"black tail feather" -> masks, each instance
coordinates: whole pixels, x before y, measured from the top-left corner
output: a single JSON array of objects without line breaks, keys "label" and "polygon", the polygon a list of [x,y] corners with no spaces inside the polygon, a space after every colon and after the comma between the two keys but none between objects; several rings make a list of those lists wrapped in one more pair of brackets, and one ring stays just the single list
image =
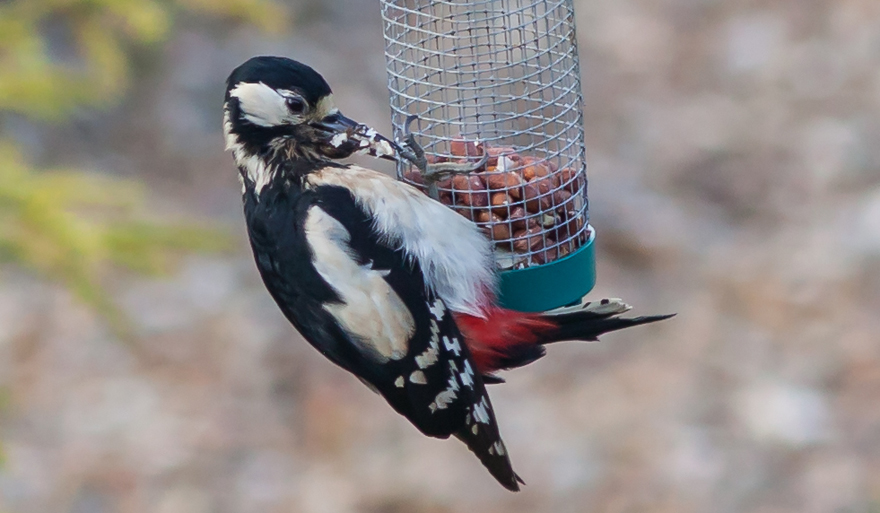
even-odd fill
[{"label": "black tail feather", "polygon": [[552,320],[559,326],[556,330],[545,333],[541,344],[547,344],[561,341],[572,340],[595,341],[602,334],[626,328],[655,322],[667,319],[677,315],[673,314],[627,318],[615,317],[616,313],[597,313],[589,311],[580,311],[562,314],[552,316]]},{"label": "black tail feather", "polygon": [[519,491],[519,485],[525,483],[513,470],[503,442],[499,436],[495,425],[479,427],[472,423],[454,435],[464,442],[468,447],[479,459],[492,476],[505,488],[511,491]]}]

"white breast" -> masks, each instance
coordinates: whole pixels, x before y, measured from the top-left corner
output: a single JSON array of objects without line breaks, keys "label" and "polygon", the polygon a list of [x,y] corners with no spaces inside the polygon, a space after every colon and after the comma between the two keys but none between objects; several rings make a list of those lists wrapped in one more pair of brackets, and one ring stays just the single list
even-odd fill
[{"label": "white breast", "polygon": [[402,248],[408,257],[419,263],[427,284],[453,311],[483,316],[483,309],[490,303],[495,291],[495,277],[490,243],[472,223],[443,205],[429,198],[416,189],[381,173],[357,166],[350,166],[345,168],[327,168],[309,176],[308,181],[310,185],[334,185],[350,189],[359,205],[373,217],[375,229],[382,234],[391,247]]}]

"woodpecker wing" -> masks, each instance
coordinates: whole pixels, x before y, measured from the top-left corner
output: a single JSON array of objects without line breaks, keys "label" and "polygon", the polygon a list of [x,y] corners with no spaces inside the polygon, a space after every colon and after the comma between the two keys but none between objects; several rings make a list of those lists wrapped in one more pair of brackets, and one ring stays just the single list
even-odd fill
[{"label": "woodpecker wing", "polygon": [[519,479],[514,473],[500,437],[489,397],[468,349],[446,304],[427,286],[418,259],[407,255],[402,248],[391,248],[375,230],[373,219],[358,205],[350,188],[322,185],[310,189],[268,187],[259,195],[245,195],[245,207],[253,250],[264,282],[281,309],[307,340],[332,361],[353,373],[383,395],[393,408],[408,419],[424,434],[443,439],[453,434],[464,441],[503,486],[516,491]]}]

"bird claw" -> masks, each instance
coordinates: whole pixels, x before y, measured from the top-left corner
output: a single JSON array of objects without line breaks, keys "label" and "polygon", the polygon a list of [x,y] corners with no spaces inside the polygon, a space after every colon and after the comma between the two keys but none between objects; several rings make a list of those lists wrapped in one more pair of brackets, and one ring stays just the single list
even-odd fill
[{"label": "bird claw", "polygon": [[473,163],[465,163],[447,162],[429,163],[423,149],[416,140],[414,134],[410,129],[412,123],[419,118],[414,114],[407,117],[405,124],[405,139],[401,146],[404,150],[399,152],[402,157],[409,161],[419,169],[424,180],[429,185],[438,181],[445,175],[456,174],[467,174],[475,172],[484,167],[488,160],[488,154],[484,153],[480,161]]},{"label": "bird claw", "polygon": [[424,173],[428,165],[424,150],[417,142],[414,135],[410,129],[412,122],[418,119],[418,115],[413,114],[408,116],[404,124],[405,136],[404,141],[400,142],[398,146],[398,152],[400,156],[411,163]]},{"label": "bird claw", "polygon": [[426,165],[426,169],[422,170],[422,174],[425,180],[431,180],[438,181],[443,175],[454,174],[467,174],[475,172],[484,167],[488,160],[488,154],[484,154],[478,163],[464,163],[444,162],[429,164]]}]

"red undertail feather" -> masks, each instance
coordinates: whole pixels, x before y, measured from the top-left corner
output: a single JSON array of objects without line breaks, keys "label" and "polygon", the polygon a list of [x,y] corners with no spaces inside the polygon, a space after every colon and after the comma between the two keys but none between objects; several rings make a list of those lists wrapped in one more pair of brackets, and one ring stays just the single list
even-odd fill
[{"label": "red undertail feather", "polygon": [[541,334],[557,330],[557,324],[540,314],[518,312],[497,307],[489,307],[484,318],[458,313],[454,314],[455,320],[465,339],[480,374],[488,374],[496,370],[524,365],[543,356],[544,351],[540,344]]},{"label": "red undertail feather", "polygon": [[492,307],[487,310],[485,319],[461,313],[454,313],[455,320],[464,337],[479,372],[484,375],[491,375],[494,371],[524,366],[544,356],[545,344],[566,340],[595,341],[603,333],[666,319],[673,315],[650,316],[627,318],[616,317],[630,307],[622,303],[618,304],[625,308],[614,308],[615,304],[610,304],[611,308],[604,308],[606,299],[596,308],[587,308],[554,315],[513,311],[498,307]]}]

